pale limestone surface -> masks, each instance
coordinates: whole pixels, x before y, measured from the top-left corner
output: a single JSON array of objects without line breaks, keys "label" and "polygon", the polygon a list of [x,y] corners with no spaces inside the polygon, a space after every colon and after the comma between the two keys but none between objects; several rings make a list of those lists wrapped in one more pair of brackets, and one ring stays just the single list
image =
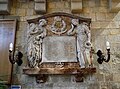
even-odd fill
[{"label": "pale limestone surface", "polygon": [[49,37],[44,38],[43,43],[43,47],[42,58],[42,62],[77,62],[76,51],[77,53],[76,48],[76,40],[74,36],[69,37],[71,36],[49,36],[51,37],[47,36]]}]

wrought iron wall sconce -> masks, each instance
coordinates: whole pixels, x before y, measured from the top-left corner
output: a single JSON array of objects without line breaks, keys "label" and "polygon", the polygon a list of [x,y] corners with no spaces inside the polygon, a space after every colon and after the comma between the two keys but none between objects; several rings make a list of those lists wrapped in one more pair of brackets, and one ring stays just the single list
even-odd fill
[{"label": "wrought iron wall sconce", "polygon": [[9,60],[11,64],[13,64],[17,63],[19,67],[20,65],[21,67],[22,62],[23,64],[22,58],[23,56],[22,51],[21,53],[18,49],[15,53],[15,57],[14,54],[13,49],[13,45],[14,44],[10,43],[9,50]]},{"label": "wrought iron wall sconce", "polygon": [[106,44],[107,48],[106,47],[107,53],[107,58],[105,58],[105,56],[101,50],[98,50],[97,53],[98,59],[97,60],[99,64],[102,64],[104,60],[104,62],[109,62],[110,60],[110,44],[107,40]]},{"label": "wrought iron wall sconce", "polygon": [[16,62],[18,66],[21,66],[23,62],[22,59],[23,55],[22,52],[21,52],[18,50],[16,50],[15,55],[14,57],[13,45],[14,44],[10,43],[9,48],[9,60],[12,65],[11,66],[11,74],[10,83],[12,86],[13,78],[13,67]]}]

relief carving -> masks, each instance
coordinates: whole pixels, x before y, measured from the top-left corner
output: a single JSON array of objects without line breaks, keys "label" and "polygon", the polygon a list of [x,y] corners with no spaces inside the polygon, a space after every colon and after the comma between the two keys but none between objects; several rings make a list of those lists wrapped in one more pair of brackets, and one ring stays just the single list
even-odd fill
[{"label": "relief carving", "polygon": [[[49,22],[49,19],[48,22],[50,24],[47,24],[47,21],[44,19],[40,19],[38,24],[32,23],[29,24],[29,30],[27,36],[28,34],[28,55],[28,62],[30,67],[34,67],[39,65],[42,62],[48,62],[46,61],[55,62],[62,62],[61,58],[64,59],[65,62],[69,61],[67,62],[71,62],[66,59],[64,58],[62,58],[63,53],[65,53],[63,54],[67,56],[65,57],[70,57],[72,61],[73,60],[75,55],[74,53],[76,53],[77,54],[77,58],[76,59],[78,58],[81,68],[82,68],[92,65],[91,58],[90,60],[91,43],[91,34],[89,28],[88,23],[85,22],[79,23],[79,19],[72,19],[71,22],[71,29],[67,31],[68,23],[64,21],[62,17],[58,16],[54,16],[56,17],[53,17],[53,22]],[[75,36],[75,33],[77,37],[77,41],[73,43],[77,46],[77,53],[72,49],[73,44],[72,46],[70,46],[70,44],[64,46],[66,51],[65,51],[61,53],[59,52],[61,49],[57,50],[57,48],[56,46],[55,48],[56,51],[53,51],[54,48],[54,47],[51,48],[50,45],[54,46],[53,45],[55,44],[60,45],[64,45],[63,43],[59,43],[60,39],[62,38],[63,40],[67,39],[67,36],[70,38],[69,36],[71,35]],[[47,30],[51,31],[51,32],[56,34],[60,36],[52,37],[52,36],[45,39],[44,38],[47,34]],[[56,39],[54,44],[52,43],[46,43],[48,42],[48,38],[52,40]],[[65,36],[60,37],[61,33],[62,35],[63,33],[67,33],[67,34],[66,38]],[[47,44],[50,48],[46,47]],[[60,53],[57,54],[57,51]],[[67,54],[69,53],[70,55]],[[55,56],[57,55],[58,55],[59,56]],[[49,50],[53,50],[51,51]],[[54,53],[52,52],[56,52]],[[54,55],[52,54],[56,54]],[[51,57],[48,57],[49,56]],[[59,59],[61,60],[58,60]]]},{"label": "relief carving", "polygon": [[30,67],[23,68],[23,72],[24,74],[36,76],[36,81],[37,83],[41,83],[46,82],[48,75],[55,74],[59,75],[64,74],[75,75],[75,78],[76,82],[80,82],[84,80],[83,79],[84,75],[94,73],[96,72],[96,68],[91,67],[87,68],[90,65],[92,65],[92,61],[91,42],[91,34],[89,28],[90,22],[91,24],[91,19],[89,18],[85,18],[66,13],[60,12],[56,12],[58,13],[53,13],[45,15],[42,16],[34,19],[27,20],[27,21],[29,24],[29,26],[27,34],[27,52],[28,66]]},{"label": "relief carving", "polygon": [[62,18],[58,16],[56,16],[55,18],[54,16],[54,21],[52,25],[50,26],[50,30],[54,33],[60,35],[66,32],[67,31],[66,26],[66,24],[64,20],[62,20]]},{"label": "relief carving", "polygon": [[43,38],[47,35],[46,30],[47,29],[43,26],[45,26],[47,22],[45,19],[41,19],[40,21],[39,19],[39,24],[37,24],[31,23],[29,26],[29,30],[27,34],[28,36],[28,51],[27,49],[28,53],[27,55],[28,57],[29,66],[32,67],[39,66],[37,65],[41,62],[42,58],[42,53],[41,49],[42,51],[42,46]]},{"label": "relief carving", "polygon": [[90,55],[91,45],[91,41],[90,43],[91,36],[89,28],[87,25],[89,25],[87,23],[83,22],[80,24],[79,23],[79,19],[72,19],[71,29],[66,33],[69,35],[77,34],[77,53],[78,57],[81,67],[85,68],[83,67],[87,66],[87,64],[91,65]]}]

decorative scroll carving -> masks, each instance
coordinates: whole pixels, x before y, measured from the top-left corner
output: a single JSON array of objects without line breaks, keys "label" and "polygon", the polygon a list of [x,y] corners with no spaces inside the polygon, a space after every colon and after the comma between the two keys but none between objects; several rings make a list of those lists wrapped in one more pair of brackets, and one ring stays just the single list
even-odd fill
[{"label": "decorative scroll carving", "polygon": [[42,59],[41,57],[42,55],[41,56],[42,52],[42,44],[43,38],[47,35],[46,32],[46,28],[44,26],[46,25],[47,21],[45,19],[41,19],[40,21],[39,19],[39,24],[36,24],[32,23],[29,25],[28,38],[28,58],[29,66],[32,67],[38,66],[38,65]]},{"label": "decorative scroll carving", "polygon": [[55,18],[54,16],[54,21],[51,27],[50,26],[50,30],[54,33],[59,35],[66,32],[67,31],[66,26],[66,24],[64,20],[62,20],[62,18],[58,16],[56,16]]},{"label": "decorative scroll carving", "polygon": [[77,35],[77,49],[78,57],[81,67],[85,67],[87,63],[87,61],[90,66],[91,64],[90,56],[91,44],[90,40],[91,36],[90,31],[87,23],[83,22],[80,24],[79,23],[79,19],[72,19],[71,29],[67,32],[68,35],[72,35],[76,33]]}]

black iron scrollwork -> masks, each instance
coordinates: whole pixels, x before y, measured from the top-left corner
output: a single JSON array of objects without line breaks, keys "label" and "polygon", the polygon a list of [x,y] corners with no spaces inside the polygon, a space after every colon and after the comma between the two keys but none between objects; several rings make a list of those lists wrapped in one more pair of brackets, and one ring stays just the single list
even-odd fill
[{"label": "black iron scrollwork", "polygon": [[14,54],[13,51],[9,50],[9,60],[11,64],[15,64],[15,62],[19,65],[17,66],[21,66],[23,62],[22,59],[23,55],[22,52],[18,51],[15,53],[15,57],[13,54]]},{"label": "black iron scrollwork", "polygon": [[103,54],[101,50],[98,50],[97,53],[98,59],[97,60],[100,65],[101,63],[102,65],[103,61],[108,62],[110,61],[110,49],[107,49],[107,59],[106,59],[104,54]]}]

